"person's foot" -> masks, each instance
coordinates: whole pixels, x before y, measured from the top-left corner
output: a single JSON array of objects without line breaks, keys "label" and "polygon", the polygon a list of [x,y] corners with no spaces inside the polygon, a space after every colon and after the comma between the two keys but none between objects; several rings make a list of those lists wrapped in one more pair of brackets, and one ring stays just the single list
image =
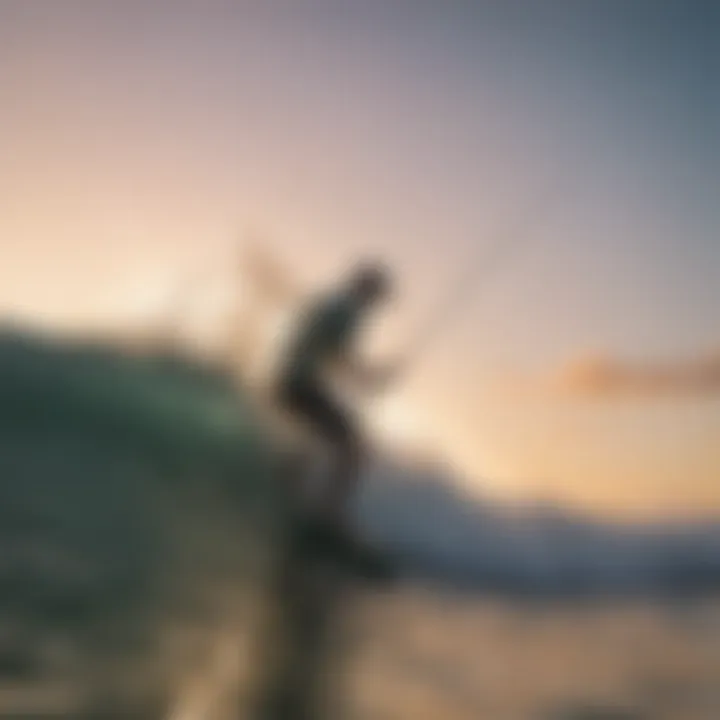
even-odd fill
[{"label": "person's foot", "polygon": [[350,523],[341,521],[336,518],[319,518],[315,517],[304,525],[303,541],[311,552],[318,552],[327,557],[332,558],[369,580],[385,582],[394,578],[394,565],[389,557],[362,539]]}]

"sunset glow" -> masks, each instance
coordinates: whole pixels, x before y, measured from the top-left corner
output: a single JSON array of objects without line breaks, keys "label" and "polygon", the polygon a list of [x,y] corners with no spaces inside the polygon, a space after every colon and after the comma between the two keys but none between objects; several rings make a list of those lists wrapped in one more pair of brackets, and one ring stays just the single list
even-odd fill
[{"label": "sunset glow", "polygon": [[[720,511],[720,398],[715,365],[705,361],[717,346],[720,275],[716,82],[703,74],[718,51],[706,23],[689,11],[653,9],[654,25],[600,2],[592,12],[574,11],[569,3],[531,4],[514,14],[501,3],[354,3],[331,9],[321,3],[98,3],[72,1],[0,3],[0,103],[3,108],[0,179],[0,310],[8,319],[58,328],[104,328],[170,322],[173,290],[196,275],[183,332],[223,345],[222,305],[233,290],[234,254],[242,228],[255,227],[303,288],[325,287],[361,255],[381,255],[397,270],[399,296],[382,343],[399,353],[472,265],[477,265],[477,293],[452,311],[403,386],[372,419],[377,429],[401,444],[432,442],[464,475],[526,496],[548,496],[602,512],[654,513]],[[482,249],[509,227],[528,240],[511,260],[486,276]]]}]

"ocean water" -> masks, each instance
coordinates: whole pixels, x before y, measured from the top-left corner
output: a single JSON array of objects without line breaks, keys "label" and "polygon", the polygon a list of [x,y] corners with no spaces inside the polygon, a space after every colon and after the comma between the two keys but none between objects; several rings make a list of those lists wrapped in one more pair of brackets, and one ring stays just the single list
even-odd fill
[{"label": "ocean water", "polygon": [[[348,598],[341,618],[336,618],[338,643],[319,672],[322,684],[331,698],[325,718],[404,720],[408,719],[579,720],[604,719],[711,720],[720,717],[720,599],[699,600],[681,607],[643,601],[528,604],[493,598],[458,596],[412,587],[389,593],[364,593]],[[250,711],[256,626],[239,622],[232,630],[219,628],[205,637],[204,650],[183,678],[177,673],[174,702],[164,716],[176,720],[252,718]]]},{"label": "ocean water", "polygon": [[[270,582],[278,517],[270,453],[253,431],[249,412],[228,385],[193,368],[129,359],[106,349],[65,347],[11,335],[0,340],[0,717],[4,720],[63,718],[70,720],[248,720],[257,678],[273,648]],[[384,591],[348,586],[331,610],[330,645],[309,674],[326,690],[332,704],[317,720],[489,719],[586,720],[594,719],[715,720],[720,717],[720,596],[706,595],[674,602],[646,592],[633,598],[534,599],[449,590],[437,572],[434,588],[417,581]],[[436,512],[446,488],[410,503]],[[479,519],[462,515],[474,528]],[[310,648],[300,648],[310,662]]]},{"label": "ocean water", "polygon": [[364,629],[356,650],[349,703],[361,718],[491,718],[495,720],[621,718],[651,718],[659,720],[700,720],[720,717],[720,600],[698,601],[681,607],[641,600],[631,601],[533,604],[409,591],[381,599],[367,597],[361,603]]}]

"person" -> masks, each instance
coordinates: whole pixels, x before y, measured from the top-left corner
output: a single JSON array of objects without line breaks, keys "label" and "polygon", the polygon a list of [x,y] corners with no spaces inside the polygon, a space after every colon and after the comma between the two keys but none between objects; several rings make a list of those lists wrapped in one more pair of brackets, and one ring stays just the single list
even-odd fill
[{"label": "person", "polygon": [[322,296],[311,304],[302,315],[286,351],[279,382],[279,398],[281,406],[292,416],[306,426],[331,452],[331,471],[323,489],[314,519],[319,520],[324,526],[349,538],[352,534],[349,515],[353,497],[358,485],[365,452],[358,421],[352,409],[338,401],[331,389],[331,381],[335,372],[372,390],[384,387],[395,377],[399,369],[396,365],[372,368],[360,362],[355,352],[357,335],[371,311],[388,298],[391,292],[390,274],[384,267],[375,263],[366,263],[354,270],[349,279],[339,290]]}]

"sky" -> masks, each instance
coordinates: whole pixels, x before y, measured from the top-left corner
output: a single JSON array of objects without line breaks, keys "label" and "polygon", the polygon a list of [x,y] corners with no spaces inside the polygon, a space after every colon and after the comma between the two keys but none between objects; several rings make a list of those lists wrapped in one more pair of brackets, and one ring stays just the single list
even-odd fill
[{"label": "sky", "polygon": [[[360,255],[382,256],[397,270],[398,295],[379,333],[400,353],[469,271],[476,289],[444,317],[407,377],[377,413],[389,426],[441,451],[471,487],[484,491],[569,503],[600,513],[646,515],[720,514],[720,328],[720,189],[720,6],[696,0],[573,0],[486,2],[266,0],[262,1],[0,0],[0,313],[60,327],[113,325],[157,311],[176,278],[226,269],[239,234],[252,227],[307,286],[323,286]],[[505,238],[517,243],[502,263],[487,266],[487,250]]]}]

